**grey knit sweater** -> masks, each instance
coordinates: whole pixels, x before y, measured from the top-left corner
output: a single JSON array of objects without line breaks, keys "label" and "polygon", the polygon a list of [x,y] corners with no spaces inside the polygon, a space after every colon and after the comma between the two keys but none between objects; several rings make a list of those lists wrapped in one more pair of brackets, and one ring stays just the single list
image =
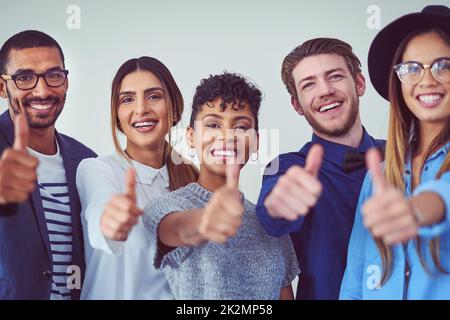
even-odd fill
[{"label": "grey knit sweater", "polygon": [[[242,224],[235,237],[228,239],[224,245],[210,242],[198,247],[179,247],[162,256],[158,247],[155,257],[155,268],[162,268],[166,276],[175,299],[279,299],[281,288],[287,286],[300,272],[295,252],[289,236],[275,238],[268,235],[261,226],[256,216],[254,204],[244,199],[244,205],[245,211]],[[186,186],[159,198],[154,199],[144,208],[143,222],[153,241],[159,244],[157,236],[157,229],[161,220],[170,213],[205,207],[213,194],[194,182]]]}]

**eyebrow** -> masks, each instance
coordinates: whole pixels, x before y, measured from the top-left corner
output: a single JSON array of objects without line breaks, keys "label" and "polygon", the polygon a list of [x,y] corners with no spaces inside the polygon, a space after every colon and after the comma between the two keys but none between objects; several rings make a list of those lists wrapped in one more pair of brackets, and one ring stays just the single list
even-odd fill
[{"label": "eyebrow", "polygon": [[234,118],[234,121],[247,120],[252,123],[253,123],[252,119],[250,117],[244,116],[238,116]]},{"label": "eyebrow", "polygon": [[[232,121],[236,122],[242,120],[246,120],[252,123],[253,123],[251,118],[246,116],[238,116],[232,119],[234,120]],[[202,121],[203,120],[206,118],[211,117],[221,120],[223,120],[223,117],[221,115],[213,114],[206,114],[206,115],[202,117]]]},{"label": "eyebrow", "polygon": [[211,117],[216,118],[222,120],[223,118],[222,116],[214,114],[207,114],[203,116],[202,119],[203,120],[206,118]]},{"label": "eyebrow", "polygon": [[[346,72],[345,71],[343,68],[339,67],[338,68],[334,68],[326,71],[325,74],[326,76],[330,74],[338,71],[342,72]],[[300,85],[302,82],[316,78],[316,76],[309,76],[300,80],[297,84],[298,85]]]},{"label": "eyebrow", "polygon": [[[25,73],[36,73],[34,69],[19,69],[15,71],[14,74]],[[64,70],[61,67],[57,66],[50,68],[45,71],[44,73],[46,72],[58,70]]]},{"label": "eyebrow", "polygon": [[[165,92],[163,88],[159,87],[152,87],[144,90],[144,94],[146,94],[157,91],[162,91],[163,93]],[[124,95],[135,95],[136,93],[136,91],[123,91],[119,93],[119,96]]]},{"label": "eyebrow", "polygon": [[[448,57],[442,56],[444,57],[439,57],[433,60],[431,63],[432,64],[438,61],[443,60],[450,60],[450,57]],[[424,64],[418,61],[412,60],[407,60],[409,61],[401,62],[401,64],[406,63],[415,63]]]}]

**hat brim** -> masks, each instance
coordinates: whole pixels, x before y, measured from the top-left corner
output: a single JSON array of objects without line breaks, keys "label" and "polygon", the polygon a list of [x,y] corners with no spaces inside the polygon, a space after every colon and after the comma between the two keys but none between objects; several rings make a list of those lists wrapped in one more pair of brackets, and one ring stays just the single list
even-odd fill
[{"label": "hat brim", "polygon": [[374,39],[369,50],[368,59],[368,67],[370,80],[375,89],[384,99],[389,100],[389,76],[392,65],[392,60],[397,49],[402,40],[408,35],[416,30],[432,28],[437,28],[446,31],[450,30],[450,18],[446,16],[437,14],[413,13],[404,16],[392,22],[380,31]]}]

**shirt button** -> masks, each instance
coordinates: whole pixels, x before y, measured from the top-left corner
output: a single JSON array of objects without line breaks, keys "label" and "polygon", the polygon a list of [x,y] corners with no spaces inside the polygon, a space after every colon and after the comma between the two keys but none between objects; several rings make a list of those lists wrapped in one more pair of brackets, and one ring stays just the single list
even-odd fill
[{"label": "shirt button", "polygon": [[408,278],[410,275],[410,271],[409,270],[405,272],[405,274]]},{"label": "shirt button", "polygon": [[408,170],[407,170],[404,172],[408,175],[410,175],[410,171]]},{"label": "shirt button", "polygon": [[51,278],[52,274],[52,272],[47,270],[48,271],[44,271],[42,275],[43,279],[48,280]]},{"label": "shirt button", "polygon": [[428,169],[428,167],[424,167],[426,168],[423,170],[427,171]]}]

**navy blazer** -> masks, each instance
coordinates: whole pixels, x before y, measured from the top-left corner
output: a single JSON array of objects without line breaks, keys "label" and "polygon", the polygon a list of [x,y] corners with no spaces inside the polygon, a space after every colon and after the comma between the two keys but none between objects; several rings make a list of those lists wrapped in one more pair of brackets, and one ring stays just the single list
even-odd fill
[{"label": "navy blazer", "polygon": [[[49,299],[52,285],[52,258],[47,227],[38,184],[27,201],[16,205],[10,205],[0,206],[0,300],[9,299]],[[78,265],[81,271],[81,282],[83,281],[85,267],[83,237],[80,215],[81,207],[76,185],[76,170],[81,160],[97,156],[94,152],[79,142],[69,137],[56,132],[56,137],[59,144],[67,179],[71,206],[73,238],[72,247],[72,265]],[[0,156],[6,148],[12,147],[14,139],[14,128],[8,110],[0,115]],[[81,290],[72,290],[72,299],[79,299]]]}]

